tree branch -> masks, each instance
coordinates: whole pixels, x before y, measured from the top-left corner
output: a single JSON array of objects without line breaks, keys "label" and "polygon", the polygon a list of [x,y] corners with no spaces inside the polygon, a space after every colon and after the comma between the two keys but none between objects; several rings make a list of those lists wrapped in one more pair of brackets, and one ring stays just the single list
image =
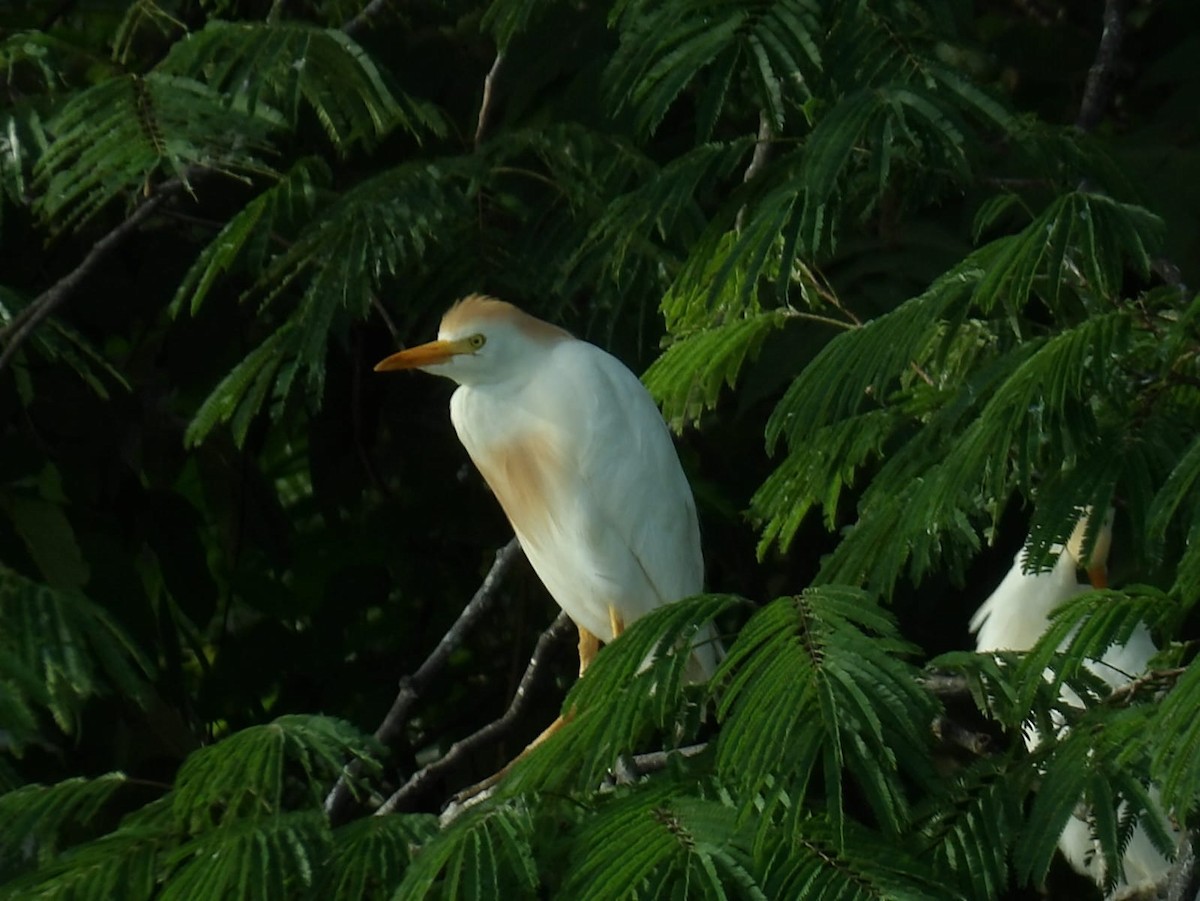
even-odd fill
[{"label": "tree branch", "polygon": [[[768,112],[764,108],[759,115],[759,127],[754,151],[750,162],[743,176],[743,183],[747,183],[756,177],[769,160],[773,133]],[[739,210],[736,218],[735,227],[737,231],[741,232],[747,208],[744,204]]]},{"label": "tree branch", "polygon": [[[495,561],[470,601],[415,673],[400,680],[398,693],[389,711],[373,735],[381,744],[390,745],[401,735],[407,723],[409,710],[436,675],[442,670],[452,654],[461,644],[464,637],[493,605],[498,588],[504,575],[522,550],[515,536],[496,554]],[[352,801],[350,782],[361,774],[361,765],[356,761],[346,768],[325,799],[325,810],[334,826],[343,821],[349,816]]]},{"label": "tree branch", "polygon": [[121,223],[96,242],[78,266],[61,278],[12,319],[0,332],[0,341],[7,342],[0,359],[0,372],[42,323],[59,308],[102,261],[128,238],[159,206],[183,185],[179,179],[171,179],[160,186],[153,196],[141,204]]},{"label": "tree branch", "polygon": [[971,701],[972,697],[969,684],[965,676],[942,673],[927,673],[922,674],[919,680],[922,687],[932,695],[943,702],[952,701]]},{"label": "tree branch", "polygon": [[372,23],[384,10],[392,0],[371,0],[360,12],[342,26],[342,31],[346,34],[352,36]]},{"label": "tree branch", "polygon": [[1190,834],[1180,847],[1178,855],[1172,866],[1166,882],[1166,901],[1193,901],[1200,896],[1200,870],[1197,866],[1197,859],[1195,838]]},{"label": "tree branch", "polygon": [[1103,15],[1103,29],[1094,60],[1087,77],[1080,109],[1075,124],[1082,131],[1092,131],[1102,119],[1110,103],[1113,84],[1115,80],[1117,59],[1123,41],[1126,0],[1106,0]]},{"label": "tree branch", "polygon": [[385,815],[401,809],[416,796],[432,781],[452,771],[468,754],[492,742],[513,727],[525,709],[533,687],[541,671],[546,658],[557,643],[574,632],[574,624],[563,611],[540,636],[508,708],[500,717],[468,736],[454,743],[442,757],[417,771],[376,811],[376,815]]},{"label": "tree branch", "polygon": [[477,124],[474,136],[474,142],[477,148],[485,135],[491,117],[495,83],[503,66],[505,58],[504,50],[499,50],[491,67],[484,80],[483,94],[477,120]]},{"label": "tree branch", "polygon": [[609,787],[631,784],[642,776],[665,769],[673,756],[691,757],[700,754],[708,747],[708,741],[687,746],[650,752],[619,758],[602,787]]},{"label": "tree branch", "polygon": [[1122,706],[1128,703],[1141,691],[1150,686],[1157,688],[1176,681],[1186,670],[1185,666],[1161,670],[1150,670],[1145,672],[1128,682],[1113,689],[1106,699],[1106,703],[1113,706]]}]

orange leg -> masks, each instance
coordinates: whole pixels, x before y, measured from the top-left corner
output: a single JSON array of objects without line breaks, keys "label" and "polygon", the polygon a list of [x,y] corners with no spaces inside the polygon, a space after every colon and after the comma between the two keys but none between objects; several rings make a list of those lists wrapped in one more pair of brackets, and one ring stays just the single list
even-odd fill
[{"label": "orange leg", "polygon": [[519,761],[523,759],[538,746],[548,739],[573,718],[569,712],[567,715],[558,717],[531,742],[520,754],[498,771],[489,777],[457,793],[454,797],[454,801],[461,803],[491,788],[501,781]]},{"label": "orange leg", "polygon": [[[495,774],[458,793],[454,800],[460,803],[477,795],[494,786],[511,770],[513,766],[556,732],[573,717],[569,711],[565,716],[560,716],[554,721],[515,758]],[[580,659],[579,674],[581,678],[598,653],[600,642],[597,636],[581,626],[577,626],[579,634],[578,650]],[[615,638],[624,630],[624,621],[613,606],[609,606],[610,623]]]},{"label": "orange leg", "polygon": [[594,634],[578,625],[579,637],[578,648],[580,661],[579,666],[579,675],[582,676],[598,652],[599,646],[599,639]]},{"label": "orange leg", "polygon": [[609,613],[610,623],[614,639],[623,633],[625,626],[624,621],[614,606],[609,605],[608,609]]}]

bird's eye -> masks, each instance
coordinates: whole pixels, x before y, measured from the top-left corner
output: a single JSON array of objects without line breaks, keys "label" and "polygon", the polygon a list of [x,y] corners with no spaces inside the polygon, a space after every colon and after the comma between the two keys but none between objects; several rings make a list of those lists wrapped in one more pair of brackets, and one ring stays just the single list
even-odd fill
[{"label": "bird's eye", "polygon": [[483,347],[486,342],[486,337],[482,334],[476,334],[468,337],[468,345],[474,350],[478,350]]}]

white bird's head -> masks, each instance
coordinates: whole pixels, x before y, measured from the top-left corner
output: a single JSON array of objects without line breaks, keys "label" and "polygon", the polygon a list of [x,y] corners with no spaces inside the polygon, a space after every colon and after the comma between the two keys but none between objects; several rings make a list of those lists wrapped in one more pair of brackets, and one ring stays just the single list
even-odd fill
[{"label": "white bird's head", "polygon": [[384,359],[374,367],[375,371],[418,369],[449,378],[460,384],[469,385],[492,384],[523,377],[535,368],[543,354],[559,341],[572,339],[565,330],[530,315],[509,303],[480,295],[470,295],[452,306],[442,318],[437,340],[401,351]]},{"label": "white bird's head", "polygon": [[1107,588],[1107,561],[1111,547],[1114,511],[1109,509],[1096,534],[1090,557],[1085,562],[1084,555],[1084,547],[1087,534],[1092,518],[1092,509],[1088,507],[1076,525],[1063,551],[1073,560],[1077,568],[1086,568],[1091,584],[1096,588]]}]

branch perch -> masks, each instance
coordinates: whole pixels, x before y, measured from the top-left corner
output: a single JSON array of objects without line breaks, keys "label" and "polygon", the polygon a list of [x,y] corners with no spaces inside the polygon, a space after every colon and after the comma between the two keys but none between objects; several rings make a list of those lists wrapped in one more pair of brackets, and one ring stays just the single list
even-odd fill
[{"label": "branch perch", "polygon": [[[398,693],[389,711],[373,735],[383,745],[391,745],[402,733],[407,722],[410,709],[433,679],[444,667],[452,654],[461,644],[465,636],[494,604],[498,588],[504,575],[521,552],[520,544],[514,536],[497,554],[493,564],[469,603],[415,673],[400,680]],[[349,781],[361,774],[361,766],[354,762],[346,769],[326,798],[325,809],[334,825],[343,821],[349,813],[351,798]]]},{"label": "branch perch", "polygon": [[390,4],[390,0],[371,0],[360,12],[342,26],[342,30],[345,34],[353,36],[358,32],[372,23]]},{"label": "branch perch", "polygon": [[1113,85],[1115,81],[1117,60],[1124,37],[1124,29],[1126,0],[1106,0],[1103,16],[1103,29],[1094,60],[1086,79],[1083,97],[1075,125],[1083,131],[1092,131],[1102,119],[1110,103]]},{"label": "branch perch", "polygon": [[131,235],[159,206],[182,186],[182,182],[173,179],[161,185],[154,195],[135,209],[127,219],[96,242],[78,266],[61,278],[12,319],[0,332],[0,339],[7,342],[0,359],[0,372],[42,323],[59,308],[102,261]]},{"label": "branch perch", "polygon": [[396,811],[421,792],[428,783],[450,772],[471,752],[495,740],[514,726],[525,709],[533,687],[549,654],[555,645],[575,631],[575,625],[563,611],[540,636],[508,708],[503,715],[472,734],[454,743],[442,757],[417,771],[376,811],[376,815],[385,815]]},{"label": "branch perch", "polygon": [[483,91],[474,138],[474,142],[477,148],[485,136],[491,116],[495,84],[504,63],[505,57],[504,50],[499,50],[491,67],[484,80]]}]

